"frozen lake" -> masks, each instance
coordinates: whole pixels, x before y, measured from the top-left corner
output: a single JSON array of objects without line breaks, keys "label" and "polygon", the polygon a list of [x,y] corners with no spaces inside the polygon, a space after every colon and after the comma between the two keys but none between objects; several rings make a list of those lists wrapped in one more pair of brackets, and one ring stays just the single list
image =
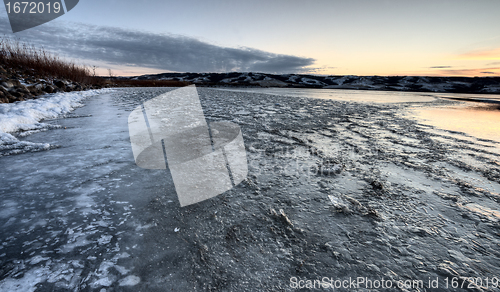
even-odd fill
[{"label": "frozen lake", "polygon": [[407,92],[385,91],[380,91],[352,90],[330,89],[318,89],[276,88],[240,88],[230,89],[224,88],[223,90],[238,92],[246,92],[259,93],[295,97],[300,97],[341,101],[350,102],[375,103],[393,103],[416,102],[430,102],[437,99],[434,95],[426,93]]},{"label": "frozen lake", "polygon": [[[87,98],[84,105],[64,118],[44,121],[53,128],[25,136],[16,134],[20,141],[49,144],[48,150],[0,157],[0,291],[163,291],[167,288],[173,291],[293,291],[290,278],[305,279],[364,277],[395,281],[439,279],[440,287],[453,277],[493,278],[499,276],[500,160],[498,132],[499,110],[493,105],[448,100],[436,94],[334,90],[240,89],[236,90],[197,88],[207,121],[230,121],[241,126],[249,164],[249,178],[231,190],[207,201],[181,208],[169,170],[145,170],[136,166],[131,148],[127,120],[131,111],[144,102],[174,88],[132,88],[120,89]],[[333,166],[340,171],[326,174],[325,169]]]},{"label": "frozen lake", "polygon": [[[300,97],[341,101],[348,102],[371,103],[409,103],[416,104],[423,103],[427,106],[422,110],[419,105],[416,110],[408,116],[417,118],[432,126],[452,131],[462,132],[475,137],[487,140],[492,140],[500,143],[500,95],[492,94],[461,94],[439,93],[411,92],[379,91],[327,89],[270,88],[269,88],[238,88],[234,89],[223,89],[236,92],[247,92],[296,97]],[[463,100],[464,102],[451,105],[447,103],[441,105],[437,102],[444,99],[456,100],[458,101]],[[432,109],[428,109],[428,104],[434,102]]]}]

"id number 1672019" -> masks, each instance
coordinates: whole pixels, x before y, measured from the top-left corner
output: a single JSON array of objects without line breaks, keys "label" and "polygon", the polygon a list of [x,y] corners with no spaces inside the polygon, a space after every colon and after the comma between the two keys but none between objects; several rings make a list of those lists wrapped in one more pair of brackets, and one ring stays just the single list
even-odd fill
[{"label": "id number 1672019", "polygon": [[18,14],[22,13],[22,14],[26,13],[35,14],[50,13],[59,14],[62,8],[60,2],[56,1],[54,2],[50,2],[46,3],[42,2],[9,2],[5,3],[6,8],[8,14],[13,13]]}]

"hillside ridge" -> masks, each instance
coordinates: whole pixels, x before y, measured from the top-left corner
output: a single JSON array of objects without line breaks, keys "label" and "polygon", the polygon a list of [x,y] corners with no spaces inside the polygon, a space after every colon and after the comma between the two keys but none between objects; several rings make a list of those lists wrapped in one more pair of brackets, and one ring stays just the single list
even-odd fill
[{"label": "hillside ridge", "polygon": [[438,77],[416,76],[371,76],[339,75],[323,76],[304,74],[279,74],[259,73],[232,72],[228,73],[168,73],[154,74],[131,77],[120,77],[117,79],[142,80],[165,80],[189,82],[201,86],[230,86],[263,87],[308,88],[346,89],[369,90],[406,91],[427,92],[470,93],[500,94],[500,77]]}]

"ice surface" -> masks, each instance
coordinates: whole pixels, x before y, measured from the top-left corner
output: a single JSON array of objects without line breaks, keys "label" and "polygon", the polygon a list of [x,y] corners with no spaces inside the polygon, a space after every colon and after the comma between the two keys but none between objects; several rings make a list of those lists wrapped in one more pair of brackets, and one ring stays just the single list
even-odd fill
[{"label": "ice surface", "polygon": [[390,103],[406,103],[410,102],[415,103],[424,103],[436,101],[436,97],[426,93],[426,94],[415,92],[397,92],[354,90],[330,89],[313,89],[309,88],[305,89],[295,88],[225,88],[220,90],[235,92],[242,92],[259,93],[282,96],[299,97],[344,101],[348,102],[371,103],[381,103],[385,104]]},{"label": "ice surface", "polygon": [[[261,92],[240,92],[207,88],[201,89],[202,104],[208,121],[239,120],[248,153],[250,175],[244,183],[224,195],[188,208],[179,208],[173,183],[166,170],[144,170],[136,167],[130,144],[127,116],[137,106],[169,89],[129,88],[87,99],[85,107],[77,109],[71,118],[57,121],[65,130],[39,132],[28,137],[33,142],[60,143],[61,147],[48,151],[0,157],[0,266],[3,272],[0,281],[0,291],[99,291],[122,290],[147,291],[171,287],[176,291],[207,290],[211,287],[221,291],[272,291],[289,283],[290,271],[311,278],[327,270],[335,277],[363,275],[380,278],[389,273],[396,279],[426,279],[447,276],[452,269],[462,276],[492,277],[499,274],[498,225],[500,219],[498,157],[492,147],[479,147],[477,140],[466,140],[463,134],[434,133],[432,128],[401,116],[401,109],[417,106],[403,103],[370,104],[328,100],[330,90],[324,91],[325,99],[290,98],[286,89],[281,96]],[[342,173],[329,175],[311,171],[311,166],[342,164]],[[443,102],[432,98],[424,107]],[[459,156],[466,151],[475,154],[465,159]],[[269,215],[269,207],[281,212]],[[392,93],[386,93],[386,99],[396,98]]]}]

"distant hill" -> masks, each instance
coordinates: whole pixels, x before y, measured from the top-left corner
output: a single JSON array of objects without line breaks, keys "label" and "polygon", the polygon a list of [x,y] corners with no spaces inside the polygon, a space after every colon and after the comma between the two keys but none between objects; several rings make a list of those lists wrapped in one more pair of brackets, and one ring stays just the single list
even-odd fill
[{"label": "distant hill", "polygon": [[405,76],[321,76],[298,74],[281,74],[281,75],[261,73],[248,73],[233,72],[229,73],[166,73],[133,77],[119,77],[119,79],[140,80],[166,80],[187,82],[202,86],[227,86],[250,87],[278,87],[301,88],[320,88],[343,89],[378,90],[403,91],[432,92],[469,93],[489,93],[500,94],[500,77],[427,77]]}]

